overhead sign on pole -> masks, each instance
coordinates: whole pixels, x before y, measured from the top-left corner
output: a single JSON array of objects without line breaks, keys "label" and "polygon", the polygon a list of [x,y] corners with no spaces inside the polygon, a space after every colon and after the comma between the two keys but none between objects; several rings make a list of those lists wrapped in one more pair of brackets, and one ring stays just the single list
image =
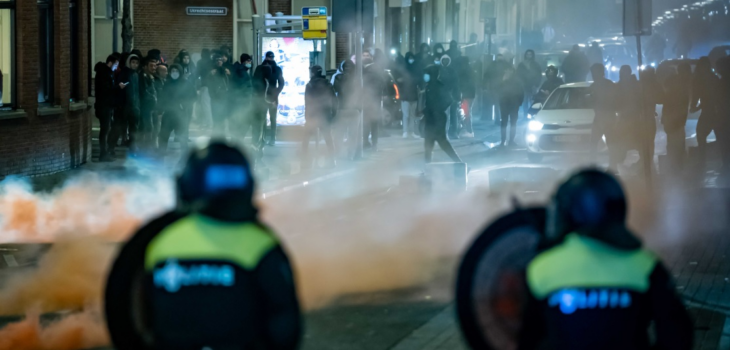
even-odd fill
[{"label": "overhead sign on pole", "polygon": [[303,38],[308,40],[321,39],[326,39],[327,37],[328,24],[327,17],[327,7],[304,7],[302,10],[302,15],[303,21],[302,25],[303,29]]},{"label": "overhead sign on pole", "polygon": [[652,35],[652,0],[623,0],[623,36],[648,36]]}]

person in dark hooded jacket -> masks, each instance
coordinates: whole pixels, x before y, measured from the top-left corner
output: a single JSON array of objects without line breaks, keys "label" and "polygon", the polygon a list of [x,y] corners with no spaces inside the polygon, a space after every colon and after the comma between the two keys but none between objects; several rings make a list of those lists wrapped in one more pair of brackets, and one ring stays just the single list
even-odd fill
[{"label": "person in dark hooded jacket", "polygon": [[545,75],[546,79],[541,86],[538,91],[534,98],[534,102],[544,103],[552,92],[565,83],[564,82],[563,79],[558,76],[558,70],[555,66],[551,65],[546,68]]},{"label": "person in dark hooded jacket", "polygon": [[[309,145],[311,136],[321,134],[325,141],[327,149],[326,163],[328,167],[335,166],[334,153],[335,155],[334,143],[331,128],[335,118],[337,109],[336,105],[337,101],[333,87],[323,75],[323,69],[319,66],[314,66],[310,68],[310,82],[306,85],[305,96],[305,127],[304,136],[302,142],[302,169],[309,169],[312,165],[312,160],[309,155]],[[316,142],[319,143],[318,136]]]},{"label": "person in dark hooded jacket", "polygon": [[643,97],[643,112],[638,134],[638,138],[641,148],[640,153],[640,157],[645,160],[644,164],[648,164],[652,168],[655,149],[655,141],[657,129],[656,116],[656,107],[664,100],[663,96],[664,92],[656,77],[656,70],[652,67],[648,67],[640,72],[640,81]]},{"label": "person in dark hooded jacket", "polygon": [[216,54],[213,60],[215,67],[208,72],[204,84],[208,89],[210,96],[213,121],[213,130],[216,135],[222,137],[226,136],[226,125],[230,116],[229,105],[230,91],[230,83],[231,71],[224,67],[224,61],[223,56]]},{"label": "person in dark hooded jacket", "polygon": [[413,137],[415,130],[415,123],[418,118],[418,84],[422,77],[422,73],[418,67],[415,55],[409,51],[405,56],[406,62],[406,66],[398,80],[398,85],[400,94],[403,117],[403,138]]},{"label": "person in dark hooded jacket", "polygon": [[582,52],[579,45],[574,45],[568,55],[564,60],[561,68],[565,74],[565,79],[566,83],[584,82],[590,69],[590,64],[588,58],[585,53]]},{"label": "person in dark hooded jacket", "polygon": [[[518,110],[524,99],[524,89],[519,78],[518,78],[513,67],[509,67],[505,73],[500,90],[501,133],[501,145],[506,146],[508,145],[512,147],[515,145],[516,127],[518,116]],[[510,124],[510,129],[509,140],[507,137],[507,125]]]},{"label": "person in dark hooded jacket", "polygon": [[264,136],[266,119],[267,114],[272,104],[276,103],[275,91],[271,87],[269,82],[273,73],[270,65],[258,65],[253,75],[252,80],[253,97],[251,105],[252,111],[249,118],[244,119],[243,133],[242,137],[246,135],[249,129],[251,130],[251,142],[250,147],[254,155],[254,160],[259,163],[263,156],[263,151],[265,144]]},{"label": "person in dark hooded jacket", "polygon": [[473,113],[472,108],[474,100],[476,97],[476,83],[474,79],[475,72],[469,61],[470,60],[468,56],[460,56],[457,60],[456,66],[459,80],[459,87],[461,94],[461,105],[464,112],[464,122],[463,120],[464,134],[467,137],[474,137],[474,133],[472,125],[472,117]]},{"label": "person in dark hooded jacket", "polygon": [[[251,77],[253,60],[252,56],[244,53],[240,56],[240,60],[233,65],[231,80],[231,110],[233,118],[236,122],[236,128],[239,129],[248,124],[244,120],[249,117],[251,110],[251,103],[253,90]],[[241,137],[245,137],[245,135],[238,135]],[[241,133],[241,130],[236,131]]]},{"label": "person in dark hooded jacket", "polygon": [[137,72],[140,63],[140,59],[137,55],[131,54],[127,56],[120,73],[117,78],[117,82],[120,89],[116,91],[118,100],[118,105],[114,112],[114,118],[112,130],[109,136],[109,144],[111,145],[109,151],[112,155],[119,139],[125,137],[129,132],[129,145],[131,154],[135,154],[138,150],[138,146],[136,142],[137,130],[141,113],[140,104],[139,81],[139,76]]},{"label": "person in dark hooded jacket", "polygon": [[187,50],[183,49],[178,54],[176,58],[174,63],[178,64],[182,71],[182,77],[189,81],[194,82],[193,78],[197,78],[197,73],[195,64],[192,62],[190,54]]},{"label": "person in dark hooded jacket", "polygon": [[683,170],[684,160],[686,153],[686,142],[685,126],[687,120],[691,96],[691,84],[692,74],[691,67],[688,63],[684,62],[678,65],[677,70],[677,74],[670,76],[665,82],[665,99],[662,112],[662,123],[667,134],[667,157],[672,171],[675,175]]},{"label": "person in dark hooded jacket", "polygon": [[[335,139],[335,150],[345,149],[345,158],[355,160],[362,158],[363,146],[363,123],[360,111],[361,107],[362,89],[356,76],[355,71],[355,64],[350,60],[344,60],[341,65],[342,73],[337,76],[333,85],[338,100],[337,123],[337,129]],[[348,141],[343,145],[345,139]]]},{"label": "person in dark hooded jacket", "polygon": [[535,60],[535,54],[533,50],[527,50],[524,55],[524,60],[518,65],[517,72],[518,76],[522,82],[525,94],[524,100],[522,106],[524,115],[526,115],[529,108],[529,104],[532,102],[534,94],[539,86],[542,79],[542,70],[539,64]]},{"label": "person in dark hooded jacket", "polygon": [[449,43],[449,48],[447,52],[448,55],[454,60],[458,60],[459,57],[462,56],[461,49],[460,49],[457,41],[452,39]]},{"label": "person in dark hooded jacket", "polygon": [[114,148],[109,146],[108,136],[112,127],[113,113],[115,106],[115,90],[120,88],[115,85],[114,76],[114,72],[118,66],[119,58],[115,56],[111,55],[106,58],[106,63],[98,62],[95,66],[95,114],[100,123],[99,144],[100,150],[99,161],[104,162],[114,161],[114,158],[106,150]]},{"label": "person in dark hooded jacket", "polygon": [[177,64],[173,64],[170,68],[169,75],[160,99],[161,103],[158,108],[164,113],[159,136],[159,148],[163,153],[167,150],[169,139],[173,131],[180,143],[181,149],[184,155],[188,147],[189,126],[190,122],[188,113],[185,111],[192,109],[192,105],[197,93],[192,82],[185,78],[183,74],[183,68]]},{"label": "person in dark hooded jacket", "polygon": [[618,114],[618,121],[616,126],[618,161],[622,162],[626,156],[626,152],[633,149],[640,150],[640,148],[637,141],[640,135],[642,109],[643,108],[641,87],[635,75],[632,74],[631,66],[625,65],[620,68],[620,78],[617,84],[618,102],[617,106]]},{"label": "person in dark hooded jacket", "polygon": [[143,151],[151,151],[157,148],[155,141],[157,136],[154,132],[155,128],[154,123],[158,100],[158,95],[155,82],[157,67],[156,61],[152,58],[145,58],[142,63],[142,70],[139,79],[140,82],[139,87],[141,112],[138,131],[140,136],[138,140]]},{"label": "person in dark hooded jacket", "polygon": [[274,52],[268,51],[265,55],[265,60],[262,64],[271,66],[271,74],[269,78],[269,87],[271,96],[273,99],[268,111],[270,126],[268,144],[272,146],[276,144],[277,128],[278,98],[285,86],[286,82],[284,78],[282,69],[276,62]]},{"label": "person in dark hooded jacket", "polygon": [[440,65],[440,63],[436,63],[436,61],[440,61],[442,56],[446,54],[446,50],[444,48],[442,44],[438,43],[434,45],[432,52],[432,57],[435,64]]},{"label": "person in dark hooded jacket", "polygon": [[377,152],[379,136],[379,129],[381,118],[382,99],[385,86],[384,72],[381,66],[374,62],[372,55],[368,51],[364,51],[362,56],[363,64],[363,87],[362,91],[363,125],[363,147]]},{"label": "person in dark hooded jacket", "polygon": [[426,43],[422,43],[419,47],[419,50],[415,57],[415,64],[417,65],[419,80],[419,84],[423,83],[421,80],[423,73],[424,69],[428,66],[434,64],[434,60],[432,54],[430,46]]},{"label": "person in dark hooded jacket", "polygon": [[435,143],[438,143],[442,150],[455,162],[463,163],[453,148],[446,136],[447,117],[446,112],[453,102],[450,91],[441,79],[442,67],[431,65],[425,69],[423,80],[426,84],[425,98],[424,121],[425,126],[424,130],[425,162],[429,164],[432,160],[432,154]]},{"label": "person in dark hooded jacket", "polygon": [[[696,129],[698,148],[703,158],[706,152],[707,138],[712,130],[719,130],[720,118],[723,112],[720,109],[720,96],[718,93],[720,90],[719,84],[720,80],[712,69],[710,60],[707,56],[699,58],[694,74],[692,100],[690,105],[693,112],[700,110],[702,111],[697,123]],[[715,131],[716,137],[719,132]]]},{"label": "person in dark hooded jacket", "polygon": [[444,84],[450,93],[451,99],[451,103],[449,107],[448,114],[447,134],[450,139],[458,139],[460,130],[461,120],[461,116],[459,112],[462,97],[460,89],[459,76],[457,71],[454,67],[453,60],[449,55],[444,55],[440,58],[441,68],[441,80]]}]

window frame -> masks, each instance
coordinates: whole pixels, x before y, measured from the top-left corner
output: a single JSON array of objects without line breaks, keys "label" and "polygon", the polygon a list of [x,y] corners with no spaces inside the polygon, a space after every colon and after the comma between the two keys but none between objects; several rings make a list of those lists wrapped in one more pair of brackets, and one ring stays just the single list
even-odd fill
[{"label": "window frame", "polygon": [[[44,101],[40,101],[40,94],[38,100],[39,106],[52,106],[56,104],[55,93],[55,62],[54,58],[55,48],[55,23],[53,5],[54,0],[37,0],[36,3],[38,13],[39,23],[38,29],[39,59],[39,75],[42,71],[42,67],[46,69],[46,80],[44,83],[42,75],[38,83],[38,93],[40,93],[41,84],[45,84],[47,89],[47,99]],[[45,43],[47,47],[45,54],[45,68],[41,65],[44,61],[41,59],[43,55],[41,51],[41,40],[45,34]],[[41,20],[45,21],[46,30],[44,34],[41,31]],[[41,7],[46,11],[45,19],[41,19]]]},{"label": "window frame", "polygon": [[16,37],[16,0],[10,0],[8,1],[0,1],[0,10],[10,10],[10,44],[11,52],[10,56],[11,62],[10,66],[11,86],[10,85],[11,93],[10,104],[2,107],[4,109],[9,106],[12,111],[18,107],[17,100],[17,68],[16,64],[17,60],[17,53],[16,46],[17,42]]}]

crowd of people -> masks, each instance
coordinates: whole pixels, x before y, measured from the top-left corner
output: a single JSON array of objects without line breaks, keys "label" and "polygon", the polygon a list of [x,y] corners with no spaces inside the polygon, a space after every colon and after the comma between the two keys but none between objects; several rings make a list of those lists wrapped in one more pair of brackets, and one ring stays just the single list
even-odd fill
[{"label": "crowd of people", "polygon": [[[472,60],[468,47],[465,55],[455,40],[449,46],[421,44],[417,51],[401,55],[395,48],[388,55],[379,50],[364,50],[363,54],[340,62],[336,73],[329,80],[321,66],[310,67],[310,79],[305,90],[305,125],[301,142],[302,168],[309,168],[317,163],[308,150],[312,136],[326,141],[325,167],[336,166],[336,159],[360,159],[364,151],[377,151],[384,113],[383,100],[395,83],[399,96],[396,120],[402,124],[402,138],[422,137],[425,141],[425,161],[430,163],[435,143],[455,162],[462,162],[449,140],[474,136],[472,120],[475,115],[498,122],[501,127],[501,147],[515,147],[517,119],[526,117],[532,103],[545,101],[552,92],[564,83],[585,82],[592,77],[591,98],[596,115],[591,138],[594,157],[601,138],[609,147],[609,167],[615,170],[630,149],[636,149],[644,157],[653,158],[657,105],[663,105],[661,123],[667,134],[667,158],[670,169],[681,170],[686,151],[684,131],[688,113],[702,109],[697,131],[700,154],[704,154],[708,134],[714,130],[718,141],[724,142],[729,124],[721,116],[727,108],[720,96],[727,93],[730,74],[727,59],[720,60],[714,70],[707,56],[700,59],[694,72],[685,62],[660,82],[653,67],[647,67],[637,75],[629,65],[621,67],[618,83],[607,79],[600,48],[594,44],[585,54],[576,44],[559,67],[548,66],[544,73],[532,50],[527,50],[517,66],[500,53],[491,61]],[[252,139],[247,144],[255,164],[262,160],[264,147],[276,144],[278,98],[285,84],[284,71],[276,64],[274,52],[266,52],[263,64],[253,68],[253,56],[244,54],[234,63],[229,48],[225,46],[216,51],[203,50],[200,60],[194,65],[189,52],[181,50],[169,65],[159,50],[150,50],[145,57],[138,51],[112,55],[96,65],[96,114],[100,121],[100,161],[112,161],[119,142],[129,146],[130,154],[165,154],[173,132],[183,151],[187,149],[190,123],[194,115],[204,121],[211,120],[213,136],[242,140],[250,134]],[[362,86],[355,70],[357,59],[363,60]]]},{"label": "crowd of people", "polygon": [[[137,50],[124,54],[115,53],[107,57],[106,62],[98,62],[95,67],[95,113],[100,122],[100,161],[106,162],[115,160],[115,149],[120,143],[129,147],[130,155],[142,155],[154,156],[166,153],[172,133],[185,151],[188,147],[190,126],[194,113],[202,120],[211,122],[213,135],[223,137],[227,134],[243,136],[251,131],[252,138],[251,146],[257,154],[261,153],[265,144],[273,145],[276,141],[276,127],[277,101],[285,82],[281,68],[275,63],[273,53],[267,53],[265,61],[252,72],[253,57],[243,53],[237,62],[232,62],[230,49],[225,46],[216,51],[204,50],[197,64],[192,62],[190,53],[182,49],[169,64],[159,50],[153,49],[144,56]],[[265,134],[267,114],[270,119],[270,126]]]}]

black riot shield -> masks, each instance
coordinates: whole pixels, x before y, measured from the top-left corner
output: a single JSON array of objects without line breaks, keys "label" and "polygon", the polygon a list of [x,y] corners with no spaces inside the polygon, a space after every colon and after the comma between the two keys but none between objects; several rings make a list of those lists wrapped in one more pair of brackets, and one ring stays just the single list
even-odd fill
[{"label": "black riot shield", "polygon": [[528,295],[525,273],[527,265],[537,253],[543,240],[546,217],[546,211],[543,207],[530,209],[519,209],[498,219],[486,228],[476,239],[465,255],[458,271],[456,291],[456,304],[459,321],[464,336],[472,349],[503,350],[517,348],[518,336],[522,323],[522,316]]}]

